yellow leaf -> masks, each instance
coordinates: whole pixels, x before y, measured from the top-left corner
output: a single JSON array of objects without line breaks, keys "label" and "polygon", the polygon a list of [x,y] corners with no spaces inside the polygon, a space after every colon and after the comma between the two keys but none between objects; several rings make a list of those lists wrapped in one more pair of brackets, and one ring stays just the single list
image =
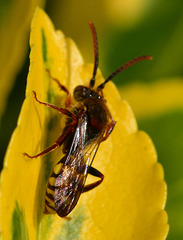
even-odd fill
[{"label": "yellow leaf", "polygon": [[22,64],[22,62],[28,49],[28,43],[27,45],[29,27],[34,12],[37,5],[43,6],[44,0],[30,0],[26,1],[22,0],[16,0],[12,1],[4,1],[4,3],[1,3],[0,28],[0,87],[1,91],[0,98],[0,116],[1,116],[6,105],[6,101],[9,93],[13,85],[14,80]]},{"label": "yellow leaf", "polygon": [[[149,137],[143,132],[138,131],[135,118],[127,102],[121,100],[118,91],[112,82],[108,83],[103,92],[113,117],[117,122],[116,126],[110,137],[101,144],[94,161],[93,166],[100,170],[105,176],[103,183],[95,189],[87,193],[82,194],[78,204],[70,215],[71,221],[58,217],[56,214],[44,215],[44,201],[46,184],[50,173],[54,165],[61,157],[62,153],[60,149],[37,159],[29,159],[23,156],[23,152],[34,155],[53,143],[61,133],[63,128],[63,119],[58,113],[43,106],[35,101],[32,93],[33,89],[41,101],[54,103],[59,106],[64,106],[65,94],[60,91],[54,81],[49,78],[45,68],[50,68],[52,76],[58,79],[72,92],[75,86],[81,84],[88,85],[92,74],[92,65],[84,63],[79,51],[73,41],[65,37],[62,32],[54,30],[52,23],[47,16],[41,9],[37,9],[32,24],[30,46],[31,44],[30,67],[27,83],[26,96],[19,118],[17,127],[11,138],[4,162],[4,168],[1,175],[0,218],[2,240],[17,239],[32,239],[81,239],[85,240],[96,239],[121,239],[158,240],[165,239],[168,231],[167,216],[164,210],[166,198],[166,185],[164,178],[162,166],[157,163],[156,151]],[[103,78],[99,70],[96,82],[103,82]]]}]

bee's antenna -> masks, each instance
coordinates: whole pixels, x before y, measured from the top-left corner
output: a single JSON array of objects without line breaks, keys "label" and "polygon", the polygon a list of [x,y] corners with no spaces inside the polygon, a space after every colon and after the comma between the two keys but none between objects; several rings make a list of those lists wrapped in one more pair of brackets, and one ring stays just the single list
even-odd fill
[{"label": "bee's antenna", "polygon": [[90,81],[90,88],[92,88],[95,84],[95,79],[96,75],[99,62],[98,49],[98,45],[97,36],[94,24],[93,25],[92,21],[89,21],[89,25],[91,29],[93,37],[94,54],[94,64],[93,75]]},{"label": "bee's antenna", "polygon": [[142,60],[152,60],[152,57],[150,56],[139,56],[141,57],[137,57],[123,65],[117,69],[110,75],[107,78],[104,82],[97,87],[97,91],[98,91],[102,90],[107,82],[108,82],[116,76],[117,74],[126,69],[132,65]]}]

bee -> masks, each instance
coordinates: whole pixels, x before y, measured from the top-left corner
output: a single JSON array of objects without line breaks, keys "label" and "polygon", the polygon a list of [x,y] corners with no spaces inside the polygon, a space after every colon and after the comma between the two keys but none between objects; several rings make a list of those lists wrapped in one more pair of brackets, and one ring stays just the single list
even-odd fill
[{"label": "bee", "polygon": [[[109,137],[115,126],[116,122],[113,118],[110,112],[103,94],[103,91],[105,84],[115,77],[119,73],[133,64],[142,60],[151,59],[151,56],[142,56],[135,58],[123,65],[106,78],[104,82],[96,87],[96,76],[99,62],[97,34],[93,23],[89,20],[89,26],[90,26],[93,38],[94,54],[94,63],[93,74],[89,82],[89,86],[80,85],[75,87],[73,93],[73,97],[75,101],[74,105],[71,104],[71,95],[68,89],[60,83],[60,81],[52,76],[50,70],[46,69],[50,78],[57,83],[59,88],[66,93],[65,109],[54,105],[40,101],[37,97],[36,92],[33,92],[35,100],[40,104],[53,109],[65,115],[66,117],[65,126],[59,138],[55,142],[54,144],[33,157],[26,153],[23,154],[32,159],[46,154],[62,145],[64,155],[58,163],[54,167],[48,180],[45,197],[45,214],[57,213],[61,217],[66,217],[75,207],[82,193],[89,191],[101,184],[104,178],[103,174],[92,166],[92,163],[99,147],[100,143],[104,141]],[[92,175],[99,178],[99,180],[85,186],[86,179],[88,174]]]}]

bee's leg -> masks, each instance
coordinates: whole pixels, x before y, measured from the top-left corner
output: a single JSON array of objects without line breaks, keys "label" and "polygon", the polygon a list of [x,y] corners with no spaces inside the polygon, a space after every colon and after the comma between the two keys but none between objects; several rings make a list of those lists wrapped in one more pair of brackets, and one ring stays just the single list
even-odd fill
[{"label": "bee's leg", "polygon": [[54,78],[51,74],[49,69],[46,69],[46,70],[48,73],[50,78],[56,82],[60,88],[62,90],[67,94],[66,103],[65,101],[65,106],[68,107],[71,105],[71,95],[69,91],[65,86],[60,83],[58,79]]},{"label": "bee's leg", "polygon": [[89,172],[89,174],[94,175],[92,176],[98,177],[101,179],[93,183],[89,184],[85,186],[84,187],[82,193],[89,191],[96,187],[103,181],[104,177],[104,176],[101,172],[96,169],[92,167],[90,167]]},{"label": "bee's leg", "polygon": [[37,96],[35,91],[33,91],[34,97],[37,102],[46,106],[47,107],[53,108],[54,109],[67,116],[71,118],[76,122],[77,122],[77,118],[72,113],[66,109],[58,107],[54,105],[48,103],[42,102],[41,101],[37,99]]},{"label": "bee's leg", "polygon": [[104,141],[108,138],[115,126],[116,122],[113,120],[112,120],[107,129],[105,135],[102,139],[102,141]]},{"label": "bee's leg", "polygon": [[28,154],[27,153],[23,153],[25,157],[26,155],[27,157],[32,159],[34,158],[38,158],[36,157],[42,156],[50,152],[60,146],[61,146],[64,141],[66,136],[73,130],[73,126],[71,127],[70,127],[56,140],[55,144],[54,144],[51,146],[47,148],[38,154],[31,156]]}]

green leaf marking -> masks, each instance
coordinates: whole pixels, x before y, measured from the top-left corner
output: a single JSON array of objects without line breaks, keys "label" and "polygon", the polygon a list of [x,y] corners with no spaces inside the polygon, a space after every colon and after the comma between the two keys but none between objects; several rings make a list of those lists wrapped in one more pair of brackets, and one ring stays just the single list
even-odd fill
[{"label": "green leaf marking", "polygon": [[12,224],[11,228],[12,232],[12,240],[29,240],[28,230],[27,227],[24,216],[23,212],[20,208],[17,202],[15,208],[13,212],[12,220]]},{"label": "green leaf marking", "polygon": [[60,239],[67,240],[79,240],[82,228],[83,223],[86,217],[85,218],[84,212],[84,208],[82,207],[76,207],[75,211],[75,215],[73,215],[72,219],[70,221],[66,220],[61,230],[60,234],[56,236],[55,240],[62,240]]},{"label": "green leaf marking", "polygon": [[47,61],[47,43],[45,33],[43,28],[41,29],[42,39],[42,54],[44,63],[48,62]]}]

